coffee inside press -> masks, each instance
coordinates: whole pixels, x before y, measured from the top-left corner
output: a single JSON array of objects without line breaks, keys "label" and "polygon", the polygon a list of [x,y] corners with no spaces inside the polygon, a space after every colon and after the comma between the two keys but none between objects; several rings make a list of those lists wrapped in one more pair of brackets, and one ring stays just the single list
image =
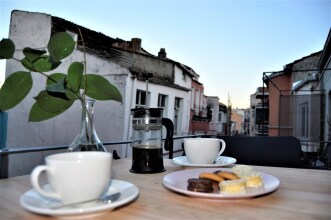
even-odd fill
[{"label": "coffee inside press", "polygon": [[163,155],[162,132],[162,126],[165,126],[166,130],[166,135],[164,147],[172,156],[173,146],[173,139],[172,141],[173,133],[173,124],[171,120],[166,118],[162,118],[163,108],[149,108],[148,89],[148,78],[154,76],[151,74],[142,76],[146,78],[146,107],[131,109],[132,119],[132,163],[132,167],[129,171],[136,173],[156,173],[165,171],[163,163]]}]

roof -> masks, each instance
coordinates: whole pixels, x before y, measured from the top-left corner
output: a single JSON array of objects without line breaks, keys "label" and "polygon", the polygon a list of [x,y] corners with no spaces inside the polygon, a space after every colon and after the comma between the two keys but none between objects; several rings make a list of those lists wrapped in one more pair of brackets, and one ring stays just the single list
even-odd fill
[{"label": "roof", "polygon": [[[159,76],[154,76],[148,79],[149,82],[157,85],[161,85],[173,88],[184,91],[190,91],[190,89],[175,84],[171,81],[164,78],[158,77]],[[135,77],[137,77],[137,80],[145,82],[146,80],[142,75],[142,73],[147,73],[145,72],[138,72],[132,69],[130,69],[130,70]]]},{"label": "roof", "polygon": [[[142,48],[142,50],[145,52],[141,53],[141,52],[130,51],[131,53],[135,53],[141,55],[149,57],[156,59],[158,59],[162,60],[166,62],[169,62],[175,65],[179,68],[185,73],[189,75],[191,77],[197,79],[199,78],[199,75],[190,67],[181,63],[168,58],[161,58],[152,54],[151,54]],[[117,48],[120,50],[124,50],[125,49]]]},{"label": "roof", "polygon": [[194,78],[193,77],[192,81],[200,85],[204,85],[203,84],[199,82],[199,81]]},{"label": "roof", "polygon": [[269,92],[267,87],[258,87],[257,90],[254,95],[256,99],[261,99],[266,97],[269,96]]},{"label": "roof", "polygon": [[[101,32],[97,32],[81,26],[74,23],[58,17],[51,16],[52,20],[52,34],[59,32],[66,31],[70,31],[78,34],[78,29],[80,29],[84,38],[85,47],[87,51],[105,59],[110,59],[116,63],[126,67],[132,67],[135,61],[131,56],[129,56],[120,52],[124,51],[154,58],[155,59],[160,59],[166,62],[170,62],[178,66],[182,71],[188,75],[193,78],[198,78],[199,76],[192,68],[179,62],[173,60],[168,58],[161,58],[152,54],[145,50],[146,49],[141,48],[139,52],[134,51],[130,50],[126,50],[115,46],[114,45],[126,42],[122,39],[118,38],[114,38],[107,36]],[[82,41],[78,41],[78,45],[82,46]]]},{"label": "roof", "polygon": [[[112,45],[117,42],[121,42],[124,41],[118,38],[115,39],[105,35],[102,33],[91,30],[73,23],[64,19],[57,17],[52,16],[52,28],[51,32],[53,34],[64,31],[70,31],[74,33],[77,33],[79,49],[84,45],[81,44],[84,40],[85,48],[87,51],[96,55],[103,58],[112,60],[112,61],[121,65],[125,67],[130,67],[134,64],[135,60],[131,57],[124,54],[120,52],[120,50],[113,48]],[[79,35],[79,29],[81,32],[83,37],[83,41]]]},{"label": "roof", "polygon": [[[317,71],[317,69],[295,69],[295,70],[293,69],[294,65],[308,58],[315,56],[317,56],[322,53],[322,51],[318,51],[318,52],[313,53],[307,56],[301,58],[291,63],[285,65],[283,70],[279,71],[272,72],[269,76],[264,75],[263,78],[263,79],[267,84],[270,79],[283,75],[289,75],[293,73],[293,72],[308,71]],[[317,68],[316,66],[315,68]]]},{"label": "roof", "polygon": [[[301,62],[306,59],[309,58],[316,56],[319,56],[322,52],[323,51],[319,51],[314,53],[313,53],[309,55],[303,57],[297,60],[295,60],[295,61],[284,66],[284,72],[287,73],[289,73],[286,71],[291,71],[293,69],[294,65],[300,62]],[[314,63],[314,68],[316,68],[317,64],[316,67]],[[301,70],[303,69],[298,69]],[[289,68],[291,69],[288,69]]]},{"label": "roof", "polygon": [[331,28],[330,28],[327,39],[324,46],[320,59],[318,63],[318,67],[320,71],[321,73],[324,68],[325,70],[325,66],[327,62],[330,57],[331,53]]}]

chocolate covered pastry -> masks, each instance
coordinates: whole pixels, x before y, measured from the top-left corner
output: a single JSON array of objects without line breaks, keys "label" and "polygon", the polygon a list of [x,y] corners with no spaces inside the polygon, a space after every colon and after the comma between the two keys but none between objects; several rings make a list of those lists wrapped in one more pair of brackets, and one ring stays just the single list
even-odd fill
[{"label": "chocolate covered pastry", "polygon": [[187,180],[188,184],[187,188],[189,191],[200,192],[210,193],[213,192],[213,185],[211,180],[207,179],[192,178]]}]

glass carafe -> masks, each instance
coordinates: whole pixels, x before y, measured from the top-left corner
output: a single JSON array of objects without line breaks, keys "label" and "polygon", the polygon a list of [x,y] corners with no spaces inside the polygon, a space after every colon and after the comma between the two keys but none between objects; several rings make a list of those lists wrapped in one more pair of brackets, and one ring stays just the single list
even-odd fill
[{"label": "glass carafe", "polygon": [[82,102],[82,111],[81,126],[81,130],[69,147],[67,151],[107,151],[103,144],[102,143],[99,138],[94,127],[93,115],[94,105],[94,100],[89,99],[84,102]]}]

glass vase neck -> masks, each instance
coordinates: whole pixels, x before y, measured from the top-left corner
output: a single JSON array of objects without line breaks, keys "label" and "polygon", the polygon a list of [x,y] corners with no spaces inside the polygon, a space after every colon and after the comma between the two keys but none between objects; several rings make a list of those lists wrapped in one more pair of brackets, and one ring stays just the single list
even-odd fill
[{"label": "glass vase neck", "polygon": [[82,101],[82,111],[81,126],[81,130],[80,132],[70,146],[69,145],[68,151],[107,151],[106,149],[98,137],[98,136],[94,127],[94,122],[93,118],[94,110],[94,102],[96,101],[92,100],[88,99],[89,100]]}]

